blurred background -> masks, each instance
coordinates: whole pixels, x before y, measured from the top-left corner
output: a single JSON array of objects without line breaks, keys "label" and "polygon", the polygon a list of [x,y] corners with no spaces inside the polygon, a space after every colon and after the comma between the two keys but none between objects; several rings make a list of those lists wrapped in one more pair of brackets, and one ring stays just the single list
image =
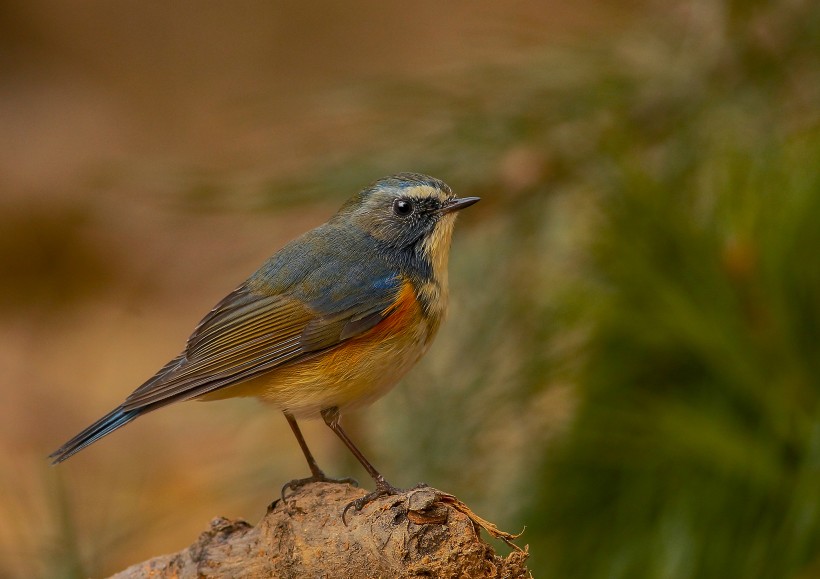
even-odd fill
[{"label": "blurred background", "polygon": [[[104,576],[146,558],[186,547],[217,514],[257,522],[284,482],[309,473],[282,416],[251,400],[179,405],[148,415],[54,469],[45,455],[114,406],[179,351],[199,318],[287,240],[328,218],[349,195],[376,178],[399,171],[425,171],[447,181],[459,194],[484,198],[459,219],[451,262],[451,312],[431,353],[393,392],[367,410],[345,417],[352,435],[393,484],[409,487],[421,480],[455,494],[506,531],[523,529],[535,577],[630,578],[820,578],[820,4],[807,0],[630,2],[527,0],[416,1],[412,8],[375,2],[160,2],[15,0],[0,6],[0,577],[69,577]],[[323,424],[304,423],[305,435],[327,473],[371,482]]]}]

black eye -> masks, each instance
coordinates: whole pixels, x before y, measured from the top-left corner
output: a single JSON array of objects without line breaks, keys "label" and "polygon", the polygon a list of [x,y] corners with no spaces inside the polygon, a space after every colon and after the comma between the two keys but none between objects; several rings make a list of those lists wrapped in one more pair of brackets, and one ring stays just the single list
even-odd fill
[{"label": "black eye", "polygon": [[393,210],[396,215],[400,217],[405,217],[409,215],[413,212],[414,208],[413,203],[405,199],[396,199],[393,204]]}]

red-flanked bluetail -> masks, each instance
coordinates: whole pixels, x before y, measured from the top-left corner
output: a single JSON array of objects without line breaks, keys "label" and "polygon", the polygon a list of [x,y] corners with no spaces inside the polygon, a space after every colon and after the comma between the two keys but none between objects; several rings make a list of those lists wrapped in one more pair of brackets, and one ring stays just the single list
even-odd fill
[{"label": "red-flanked bluetail", "polygon": [[285,487],[295,488],[310,481],[329,481],[313,459],[295,419],[321,416],[329,427],[339,436],[376,482],[376,491],[349,506],[358,509],[377,496],[396,492],[353,444],[339,424],[341,412],[370,403],[388,391],[427,351],[446,312],[448,299],[448,256],[456,212],[480,200],[475,197],[457,198],[446,184],[427,175],[405,173],[381,179],[352,197],[330,220],[286,245],[204,317],[190,337],[184,350],[132,393],[118,407],[77,435],[50,456],[56,465],[139,416],[175,402],[255,396],[282,410],[306,457],[313,476],[288,483]]}]

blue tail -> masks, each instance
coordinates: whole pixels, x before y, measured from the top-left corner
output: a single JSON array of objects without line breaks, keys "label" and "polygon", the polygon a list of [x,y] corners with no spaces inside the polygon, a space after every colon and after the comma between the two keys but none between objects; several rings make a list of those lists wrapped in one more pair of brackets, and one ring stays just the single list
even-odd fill
[{"label": "blue tail", "polygon": [[103,417],[78,434],[49,456],[52,460],[53,466],[67,459],[81,450],[135,419],[139,415],[144,412],[144,408],[126,411],[119,407]]}]

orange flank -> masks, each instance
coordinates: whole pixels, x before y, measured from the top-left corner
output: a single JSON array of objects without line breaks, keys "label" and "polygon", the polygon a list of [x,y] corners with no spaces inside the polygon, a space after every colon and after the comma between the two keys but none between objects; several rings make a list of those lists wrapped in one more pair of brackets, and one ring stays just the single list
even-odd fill
[{"label": "orange flank", "polygon": [[421,310],[412,284],[409,280],[404,280],[393,304],[382,313],[388,314],[385,319],[360,337],[386,337],[393,333],[399,333],[408,326],[423,323]]},{"label": "orange flank", "polygon": [[406,279],[402,284],[395,301],[386,311],[387,317],[362,335],[352,338],[333,348],[292,365],[286,364],[262,376],[218,391],[202,399],[210,400],[241,396],[256,396],[273,403],[297,417],[316,416],[322,409],[335,406],[343,410],[369,404],[382,395],[413,366],[426,350],[437,324],[430,324],[423,314],[411,282]]}]

